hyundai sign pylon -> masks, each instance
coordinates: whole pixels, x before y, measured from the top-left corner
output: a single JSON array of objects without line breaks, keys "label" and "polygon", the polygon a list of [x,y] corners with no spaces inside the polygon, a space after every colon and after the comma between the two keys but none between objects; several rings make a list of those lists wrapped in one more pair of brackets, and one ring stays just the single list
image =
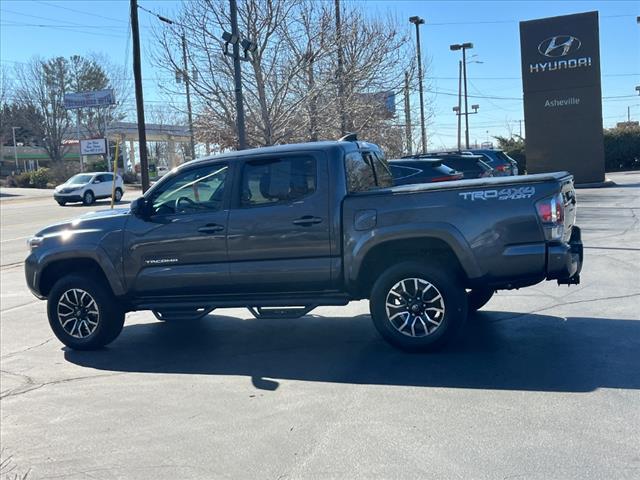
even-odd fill
[{"label": "hyundai sign pylon", "polygon": [[604,155],[600,66],[598,12],[590,12],[571,15],[520,22],[521,55],[526,139],[527,172],[537,173],[566,170],[574,175],[576,183],[595,183],[604,181]]}]

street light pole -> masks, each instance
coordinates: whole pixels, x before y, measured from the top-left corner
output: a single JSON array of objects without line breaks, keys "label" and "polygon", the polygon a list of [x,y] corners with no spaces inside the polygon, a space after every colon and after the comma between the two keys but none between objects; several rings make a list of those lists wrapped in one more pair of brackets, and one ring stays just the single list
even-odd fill
[{"label": "street light pole", "polygon": [[463,72],[464,92],[464,99],[465,109],[464,113],[465,117],[465,140],[466,148],[469,149],[469,131],[468,114],[469,116],[468,107],[467,78],[466,69],[466,49],[473,49],[473,44],[469,42],[466,43],[450,45],[450,50],[454,51],[458,50],[462,50],[462,68]]},{"label": "street light pole", "polygon": [[457,130],[457,139],[458,151],[461,151],[461,122],[462,118],[460,114],[462,98],[462,61],[459,61],[459,72],[458,106]]},{"label": "street light pole", "polygon": [[146,139],[146,131],[144,111],[144,106],[141,71],[140,48],[140,44],[138,18],[138,9],[137,0],[130,0],[130,6],[131,22],[133,42],[133,62],[136,102],[140,154],[141,180],[143,194],[149,187],[149,182],[148,161]]},{"label": "street light pole", "polygon": [[190,143],[191,159],[195,159],[195,147],[193,126],[192,113],[191,99],[190,94],[190,76],[188,70],[187,54],[186,45],[186,38],[183,31],[181,38],[182,42],[183,62],[183,78],[185,82],[186,90],[187,107],[188,119],[190,138]]},{"label": "street light pole", "polygon": [[12,127],[12,131],[14,150],[14,156],[16,167],[16,174],[19,170],[19,167],[17,153],[17,148],[15,132],[16,128],[17,129],[21,127],[14,127],[16,126]]},{"label": "street light pole", "polygon": [[425,23],[425,20],[417,16],[411,16],[409,22],[415,24],[416,30],[417,58],[419,89],[420,112],[421,118],[421,136],[422,152],[423,154],[427,153],[427,141],[425,121],[424,103],[423,94],[423,77],[421,55],[421,47],[419,26]]},{"label": "street light pole", "polygon": [[237,14],[237,0],[230,0],[230,15],[232,35],[236,40],[233,44],[234,81],[235,85],[236,110],[237,118],[238,142],[239,150],[246,149],[246,137],[243,98],[242,86],[240,50],[239,34]]},{"label": "street light pole", "polygon": [[410,107],[410,102],[409,73],[405,70],[404,89],[404,95],[405,117],[405,126],[406,146],[407,154],[411,155],[413,152],[412,129]]}]

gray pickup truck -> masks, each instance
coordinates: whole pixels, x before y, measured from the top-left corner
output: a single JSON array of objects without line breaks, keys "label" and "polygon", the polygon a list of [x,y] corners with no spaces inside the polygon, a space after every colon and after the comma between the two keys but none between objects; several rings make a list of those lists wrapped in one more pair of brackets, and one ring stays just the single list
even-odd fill
[{"label": "gray pickup truck", "polygon": [[566,172],[424,184],[394,186],[382,151],[373,144],[352,140],[286,145],[234,152],[189,162],[170,172],[127,209],[96,212],[43,229],[29,240],[31,252],[25,263],[27,285],[38,298],[48,299],[48,318],[54,333],[66,345],[75,349],[95,349],[111,342],[120,334],[127,311],[150,310],[162,321],[187,321],[207,315],[215,308],[246,307],[257,317],[300,317],[320,305],[345,305],[352,300],[369,299],[373,324],[384,338],[401,349],[425,351],[441,347],[459,332],[469,312],[482,307],[496,290],[520,288],[551,279],[563,284],[578,284],[583,255],[579,228],[575,226],[576,199],[571,175]]}]

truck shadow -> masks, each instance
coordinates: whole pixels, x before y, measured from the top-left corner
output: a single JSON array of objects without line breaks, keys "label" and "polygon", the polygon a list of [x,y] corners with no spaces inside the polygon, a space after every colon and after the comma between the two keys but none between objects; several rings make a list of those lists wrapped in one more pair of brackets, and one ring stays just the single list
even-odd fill
[{"label": "truck shadow", "polygon": [[78,365],[106,371],[211,375],[240,375],[250,377],[255,388],[274,391],[279,385],[278,380],[292,380],[362,384],[507,390],[586,392],[601,388],[640,389],[640,321],[575,317],[561,318],[552,316],[503,312],[481,312],[470,318],[460,339],[445,351],[429,354],[407,354],[393,348],[378,337],[367,314],[346,318],[309,316],[296,320],[249,320],[213,315],[199,321],[174,325],[160,322],[127,325],[119,338],[107,348],[92,352],[65,351],[65,360]]}]

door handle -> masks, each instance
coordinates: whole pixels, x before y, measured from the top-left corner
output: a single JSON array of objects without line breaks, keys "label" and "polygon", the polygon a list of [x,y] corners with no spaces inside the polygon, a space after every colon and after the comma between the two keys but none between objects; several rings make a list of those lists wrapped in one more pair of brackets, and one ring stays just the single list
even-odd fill
[{"label": "door handle", "polygon": [[295,225],[304,226],[310,226],[314,224],[318,224],[322,222],[322,218],[306,215],[291,222]]},{"label": "door handle", "polygon": [[214,224],[208,224],[204,226],[199,228],[198,227],[198,232],[207,234],[211,234],[219,232],[225,229],[222,225]]}]

